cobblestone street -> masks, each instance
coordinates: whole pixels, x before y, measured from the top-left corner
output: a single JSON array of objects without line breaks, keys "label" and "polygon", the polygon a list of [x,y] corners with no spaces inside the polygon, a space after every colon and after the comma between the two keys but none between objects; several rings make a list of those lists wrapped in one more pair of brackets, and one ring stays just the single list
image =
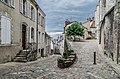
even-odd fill
[{"label": "cobblestone street", "polygon": [[[81,42],[71,42],[71,44],[76,53],[78,58],[76,62],[69,68],[63,69],[59,69],[57,66],[57,58],[60,56],[54,55],[47,58],[37,60],[37,61],[25,63],[20,63],[14,62],[6,64],[1,64],[0,67],[0,79],[120,79],[117,73],[115,73],[115,72],[111,66],[107,64],[106,60],[98,53],[98,48],[97,41],[93,40],[89,41]],[[97,64],[95,65],[94,66],[93,61],[94,57],[93,52],[97,52]]]}]

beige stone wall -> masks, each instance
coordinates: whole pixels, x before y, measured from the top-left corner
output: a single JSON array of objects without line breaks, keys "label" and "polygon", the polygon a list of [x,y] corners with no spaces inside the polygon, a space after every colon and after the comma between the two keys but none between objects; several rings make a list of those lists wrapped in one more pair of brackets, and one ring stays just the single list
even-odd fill
[{"label": "beige stone wall", "polygon": [[[44,55],[46,51],[45,40],[45,25],[43,25],[42,26],[41,21],[39,25],[38,23],[38,51],[39,49],[38,54],[38,58],[42,57],[41,56],[41,52],[42,54],[41,49],[44,49]],[[45,17],[45,16],[41,10],[39,8],[38,13],[40,13],[41,17],[40,15],[40,21],[43,20],[41,18],[44,17]],[[39,34],[40,31],[40,36]],[[43,23],[45,24],[45,22]]]},{"label": "beige stone wall", "polygon": [[6,46],[0,46],[0,63],[9,62],[9,61],[13,61],[13,60],[16,55],[16,53],[18,53],[20,48],[19,45],[15,45],[9,46],[10,45]]},{"label": "beige stone wall", "polygon": [[[13,20],[11,20],[12,28],[11,26],[12,34],[12,45],[7,46],[5,45],[0,45],[0,56],[3,56],[1,57],[0,58],[0,62],[3,62],[1,61],[5,62],[3,60],[8,61],[12,60],[21,49],[22,51],[22,24],[25,24],[27,27],[27,32],[29,28],[29,27],[33,27],[35,30],[36,32],[36,23],[37,25],[36,20],[37,16],[36,15],[37,14],[35,6],[32,2],[30,2],[32,6],[33,6],[35,10],[35,21],[31,20],[32,19],[26,16],[21,13],[20,14],[19,0],[14,0],[15,2],[15,8],[13,8],[1,2],[0,3],[0,13],[2,14],[6,14],[6,12],[8,16]],[[43,33],[45,32],[45,28],[43,28],[40,26],[39,30],[42,34]],[[26,48],[29,44],[27,36],[28,36],[27,34],[26,39],[27,39],[26,42],[27,43],[26,46],[27,44]],[[33,43],[36,44],[36,37],[35,35],[35,40],[31,42],[35,42]],[[40,44],[41,47],[40,48],[42,47],[43,47],[43,49],[45,44]],[[27,0],[29,1],[31,0]],[[8,56],[8,60],[7,58]],[[44,39],[44,36],[43,37]],[[36,45],[35,46],[36,48]],[[42,45],[44,46],[41,46]]]}]

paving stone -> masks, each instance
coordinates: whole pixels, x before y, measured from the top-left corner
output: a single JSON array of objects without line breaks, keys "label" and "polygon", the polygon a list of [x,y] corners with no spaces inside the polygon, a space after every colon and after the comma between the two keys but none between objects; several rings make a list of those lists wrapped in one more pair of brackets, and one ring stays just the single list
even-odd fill
[{"label": "paving stone", "polygon": [[[34,62],[26,63],[20,64],[20,66],[14,66],[12,65],[12,68],[11,66],[1,67],[1,64],[0,67],[0,79],[120,79],[120,77],[113,69],[113,67],[109,66],[109,65],[101,55],[99,54],[98,49],[98,44],[96,40],[88,40],[90,41],[80,42],[70,42],[74,50],[77,55],[78,59],[77,60],[71,67],[63,69],[58,68],[57,65],[57,58],[60,56],[55,55],[48,57],[47,58],[38,60]],[[95,66],[93,63],[94,59],[93,56],[94,56],[93,52],[96,52],[97,54],[97,63]],[[10,63],[12,64],[13,64],[14,63]]]}]

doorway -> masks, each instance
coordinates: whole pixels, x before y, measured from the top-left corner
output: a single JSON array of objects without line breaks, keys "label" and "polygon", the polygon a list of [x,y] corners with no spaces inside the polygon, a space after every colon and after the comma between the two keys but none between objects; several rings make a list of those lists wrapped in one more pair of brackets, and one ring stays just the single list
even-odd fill
[{"label": "doorway", "polygon": [[41,49],[41,57],[44,57],[44,49]]},{"label": "doorway", "polygon": [[23,23],[22,28],[22,44],[23,50],[26,49],[26,27]]}]

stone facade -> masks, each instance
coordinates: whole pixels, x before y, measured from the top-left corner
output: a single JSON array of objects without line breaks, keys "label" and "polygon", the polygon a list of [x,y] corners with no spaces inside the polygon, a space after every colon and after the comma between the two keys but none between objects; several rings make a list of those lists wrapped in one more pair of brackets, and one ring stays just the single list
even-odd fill
[{"label": "stone facade", "polygon": [[45,46],[46,44],[45,50],[46,48],[45,56],[47,56],[51,55],[51,38],[46,32],[45,34]]},{"label": "stone facade", "polygon": [[102,47],[104,51],[104,55],[105,54],[113,60],[118,62],[116,63],[118,63],[119,59],[119,48],[120,50],[119,43],[120,42],[119,35],[120,37],[119,28],[120,30],[119,25],[119,19],[120,15],[119,10],[119,4],[120,6],[119,2],[120,2],[119,0],[114,1],[116,0],[112,1],[114,0],[100,0],[99,3],[99,9],[96,9],[96,11],[98,15],[96,15],[96,20],[100,19],[98,20],[100,21],[96,21],[96,25],[99,24],[100,30],[99,43]]},{"label": "stone facade", "polygon": [[[45,44],[44,40],[42,43],[42,39],[45,40],[45,18],[44,20],[45,15],[44,12],[43,12],[35,1],[36,0],[0,0],[0,29],[1,27],[0,34],[0,63],[10,61],[12,61],[18,53],[22,50],[26,50],[30,49],[30,50],[35,52],[39,55],[40,52],[41,54],[41,50],[39,53],[39,50],[43,49],[44,51],[42,52],[45,52]],[[42,16],[38,16],[39,13]],[[41,56],[36,56],[36,58],[39,57]],[[8,21],[7,22],[7,23],[4,22]],[[38,34],[39,32],[40,34],[40,35]],[[41,39],[38,39],[39,38]],[[44,46],[41,46],[42,45]]]}]

